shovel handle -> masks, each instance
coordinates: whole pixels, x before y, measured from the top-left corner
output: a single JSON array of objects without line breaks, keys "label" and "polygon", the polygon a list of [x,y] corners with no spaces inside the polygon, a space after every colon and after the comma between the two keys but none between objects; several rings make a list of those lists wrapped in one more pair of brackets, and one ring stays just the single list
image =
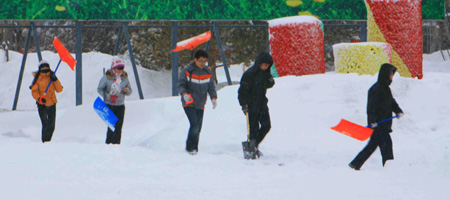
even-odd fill
[{"label": "shovel handle", "polygon": [[[396,115],[392,117],[381,121],[376,123],[378,124],[377,125],[391,120],[398,117],[398,115]],[[372,128],[372,127],[373,126],[369,125],[365,127]]]},{"label": "shovel handle", "polygon": [[[52,81],[51,79],[45,91],[44,96],[45,97],[50,85],[52,82]],[[58,69],[61,62],[61,61],[60,59],[54,72],[55,73],[56,73]]]},{"label": "shovel handle", "polygon": [[246,116],[247,128],[247,141],[250,142],[250,133],[249,120],[249,116],[248,112],[246,112]]}]

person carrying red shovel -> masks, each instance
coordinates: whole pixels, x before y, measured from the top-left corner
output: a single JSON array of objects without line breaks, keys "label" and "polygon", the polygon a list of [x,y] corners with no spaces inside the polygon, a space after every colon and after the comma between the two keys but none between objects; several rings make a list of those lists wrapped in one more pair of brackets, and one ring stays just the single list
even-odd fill
[{"label": "person carrying red shovel", "polygon": [[51,141],[52,136],[55,128],[56,110],[56,106],[57,100],[55,92],[59,93],[62,92],[63,88],[60,82],[53,71],[51,71],[49,63],[45,60],[41,60],[38,66],[39,70],[33,73],[34,79],[30,88],[32,92],[32,95],[36,102],[38,110],[42,125],[42,141],[43,143]]},{"label": "person carrying red shovel", "polygon": [[[389,86],[392,81],[397,68],[390,64],[386,63],[381,65],[377,82],[369,89],[368,93],[367,114],[369,127],[374,130],[366,147],[351,161],[349,165],[352,169],[359,170],[365,162],[378,147],[380,147],[383,167],[385,165],[386,161],[394,159],[393,155],[392,142],[390,135],[391,132],[392,120],[384,120],[392,117],[392,112],[396,113],[399,119],[403,116],[403,112],[393,97]],[[382,120],[387,121],[382,123],[376,123],[382,121]]]}]

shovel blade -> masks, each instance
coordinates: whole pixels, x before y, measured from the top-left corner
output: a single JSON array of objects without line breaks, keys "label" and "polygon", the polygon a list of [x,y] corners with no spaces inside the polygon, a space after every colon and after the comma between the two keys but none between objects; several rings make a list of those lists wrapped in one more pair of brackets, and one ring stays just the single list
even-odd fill
[{"label": "shovel blade", "polygon": [[337,126],[331,127],[331,129],[343,134],[361,141],[367,140],[371,135],[373,131],[373,129],[359,125],[344,119],[341,119],[341,120]]},{"label": "shovel blade", "polygon": [[245,141],[243,141],[242,144],[244,156],[244,158],[248,160],[249,159],[255,159],[257,158],[256,153],[256,142],[253,140],[249,141],[251,142]]}]

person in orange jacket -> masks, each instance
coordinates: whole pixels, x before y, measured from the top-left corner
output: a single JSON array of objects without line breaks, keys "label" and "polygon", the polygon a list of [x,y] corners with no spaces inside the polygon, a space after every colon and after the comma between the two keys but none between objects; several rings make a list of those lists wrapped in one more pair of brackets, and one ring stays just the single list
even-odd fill
[{"label": "person in orange jacket", "polygon": [[[60,82],[53,71],[51,71],[49,63],[45,60],[41,60],[38,66],[39,70],[33,73],[34,79],[30,88],[32,92],[32,95],[36,102],[38,110],[42,125],[42,141],[43,143],[51,141],[52,136],[55,128],[56,110],[56,106],[57,100],[56,96],[55,91],[58,93],[62,92],[63,88]],[[44,95],[48,85],[52,81],[45,96]]]}]

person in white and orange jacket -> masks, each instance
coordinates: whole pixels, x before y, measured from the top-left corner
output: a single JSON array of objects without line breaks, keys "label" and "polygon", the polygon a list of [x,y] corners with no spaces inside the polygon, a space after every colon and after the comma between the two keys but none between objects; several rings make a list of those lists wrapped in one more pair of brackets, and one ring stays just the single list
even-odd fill
[{"label": "person in white and orange jacket", "polygon": [[[57,100],[55,92],[59,93],[62,92],[63,88],[60,82],[53,71],[51,71],[49,63],[45,60],[41,60],[38,66],[39,70],[33,73],[34,79],[30,87],[33,97],[36,101],[37,106],[42,125],[42,141],[43,143],[51,141],[55,127],[56,115],[56,106]],[[48,85],[48,90],[45,96],[44,95]],[[49,84],[51,80],[51,84]]]},{"label": "person in white and orange jacket", "polygon": [[186,151],[193,155],[197,154],[198,150],[199,137],[202,126],[204,108],[207,98],[207,94],[209,94],[213,105],[213,109],[215,109],[217,105],[217,93],[215,88],[214,81],[211,77],[211,72],[205,67],[208,60],[208,54],[203,50],[197,50],[194,55],[194,62],[190,64],[180,72],[177,85],[179,94],[181,95],[181,99],[182,105],[190,123],[190,126],[186,143]]}]

